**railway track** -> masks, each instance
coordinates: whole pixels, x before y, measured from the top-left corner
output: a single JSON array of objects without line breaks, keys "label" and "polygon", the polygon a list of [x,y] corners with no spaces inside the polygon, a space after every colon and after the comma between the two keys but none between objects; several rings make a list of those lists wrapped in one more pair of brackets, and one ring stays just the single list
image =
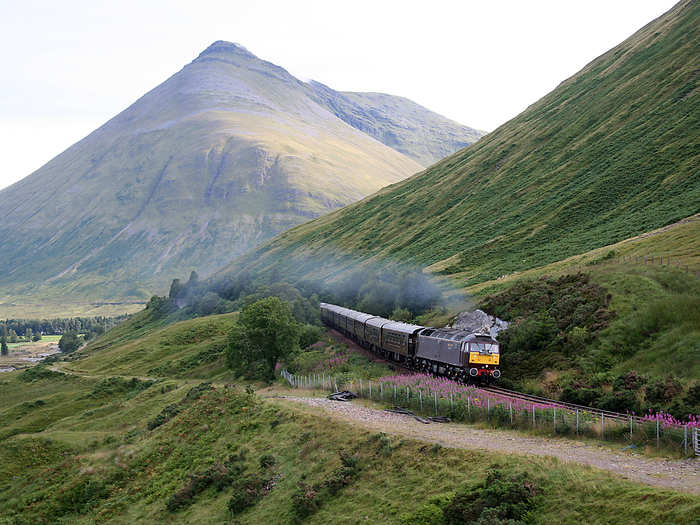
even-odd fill
[{"label": "railway track", "polygon": [[[547,404],[555,407],[573,411],[584,411],[611,419],[629,421],[631,417],[634,422],[642,422],[642,417],[624,414],[586,406],[568,403],[553,399],[515,391],[499,387],[474,385],[482,390],[493,393],[506,398],[541,404]],[[343,334],[334,329],[328,329],[334,337],[373,360],[383,362],[392,367],[404,370],[408,372],[415,373],[416,371],[407,367],[400,363],[385,359],[363,348],[354,341]]]},{"label": "railway track", "polygon": [[537,403],[544,403],[572,411],[584,411],[595,414],[605,416],[606,418],[627,421],[631,419],[636,422],[641,422],[642,418],[628,414],[624,414],[605,410],[586,406],[563,402],[552,399],[493,386],[482,386],[478,388],[508,398]]}]

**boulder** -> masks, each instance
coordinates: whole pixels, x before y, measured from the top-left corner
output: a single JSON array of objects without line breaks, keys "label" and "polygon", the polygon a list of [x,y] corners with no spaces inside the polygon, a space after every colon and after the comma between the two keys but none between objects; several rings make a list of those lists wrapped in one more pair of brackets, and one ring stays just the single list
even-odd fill
[{"label": "boulder", "polygon": [[467,331],[474,333],[480,333],[489,334],[496,339],[499,332],[508,328],[509,323],[496,317],[492,316],[481,310],[477,310],[460,312],[457,316],[454,323],[451,327],[454,328]]}]

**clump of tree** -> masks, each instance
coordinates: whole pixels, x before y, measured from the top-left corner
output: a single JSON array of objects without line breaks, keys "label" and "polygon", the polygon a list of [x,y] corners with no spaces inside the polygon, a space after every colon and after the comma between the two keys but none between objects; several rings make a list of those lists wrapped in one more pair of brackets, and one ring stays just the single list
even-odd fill
[{"label": "clump of tree", "polygon": [[9,355],[9,350],[7,342],[7,327],[3,323],[0,335],[0,355],[5,356]]},{"label": "clump of tree", "polygon": [[4,324],[7,329],[9,338],[9,330],[12,330],[18,338],[22,338],[26,341],[36,341],[41,340],[42,335],[61,335],[68,332],[100,334],[118,324],[129,317],[127,314],[114,317],[106,317],[102,316],[46,319],[8,319]]},{"label": "clump of tree", "polygon": [[76,332],[66,332],[60,339],[58,345],[61,352],[66,353],[71,353],[75,351],[80,347],[82,343],[81,339]]},{"label": "clump of tree", "polygon": [[265,297],[249,305],[242,310],[229,335],[227,354],[227,361],[230,367],[238,372],[248,376],[266,380],[274,380],[275,368],[278,362],[298,351],[302,328],[293,315],[290,305],[277,297]]}]

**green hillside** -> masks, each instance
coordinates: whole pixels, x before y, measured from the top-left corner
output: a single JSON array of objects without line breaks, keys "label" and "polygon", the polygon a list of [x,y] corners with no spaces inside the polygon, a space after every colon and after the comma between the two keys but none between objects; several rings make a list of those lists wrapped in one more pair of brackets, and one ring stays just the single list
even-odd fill
[{"label": "green hillside", "polygon": [[642,485],[602,471],[544,457],[509,455],[465,449],[454,449],[365,430],[279,398],[280,393],[299,395],[278,385],[251,392],[221,368],[221,361],[198,362],[190,367],[177,365],[220,347],[222,334],[230,327],[231,315],[189,320],[165,326],[146,311],[117,327],[64,362],[0,376],[0,394],[4,401],[0,411],[0,524],[68,523],[75,524],[114,523],[357,523],[360,508],[362,522],[395,524],[445,524],[443,509],[458,512],[460,499],[483,493],[490,506],[519,503],[528,523],[634,523],[650,519],[663,523],[686,523],[698,513],[699,496]]},{"label": "green hillside", "polygon": [[700,110],[697,72],[700,67],[700,5],[685,0],[568,79],[521,114],[475,144],[447,158],[414,177],[388,187],[358,203],[297,227],[245,255],[220,274],[248,271],[261,274],[269,272],[296,277],[327,278],[370,259],[381,260],[386,264],[407,263],[455,277],[460,284],[469,285],[552,263],[674,222],[700,211]]},{"label": "green hillside", "polygon": [[[396,111],[397,124],[381,124],[384,130],[404,129],[391,134],[391,145],[383,143],[384,134],[366,134],[332,112],[312,89],[282,68],[258,58],[239,45],[217,41],[186,66],[122,112],[26,178],[0,192],[0,316],[54,316],[68,309],[74,312],[133,311],[132,304],[166,288],[173,276],[186,276],[193,268],[205,275],[230,262],[233,258],[280,232],[345,205],[412,174],[436,160],[419,142],[440,143],[445,132],[455,137],[454,145],[435,147],[433,154],[451,153],[480,134],[403,99]],[[371,106],[358,101],[352,106],[370,128],[378,127]],[[345,96],[326,88],[335,97]]]}]

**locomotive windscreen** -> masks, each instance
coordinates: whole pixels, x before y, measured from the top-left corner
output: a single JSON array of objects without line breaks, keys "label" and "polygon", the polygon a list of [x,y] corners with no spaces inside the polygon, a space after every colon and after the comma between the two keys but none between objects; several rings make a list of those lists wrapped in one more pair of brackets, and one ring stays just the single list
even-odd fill
[{"label": "locomotive windscreen", "polygon": [[471,343],[471,352],[478,352],[482,354],[499,354],[499,345],[495,344],[485,343]]}]

